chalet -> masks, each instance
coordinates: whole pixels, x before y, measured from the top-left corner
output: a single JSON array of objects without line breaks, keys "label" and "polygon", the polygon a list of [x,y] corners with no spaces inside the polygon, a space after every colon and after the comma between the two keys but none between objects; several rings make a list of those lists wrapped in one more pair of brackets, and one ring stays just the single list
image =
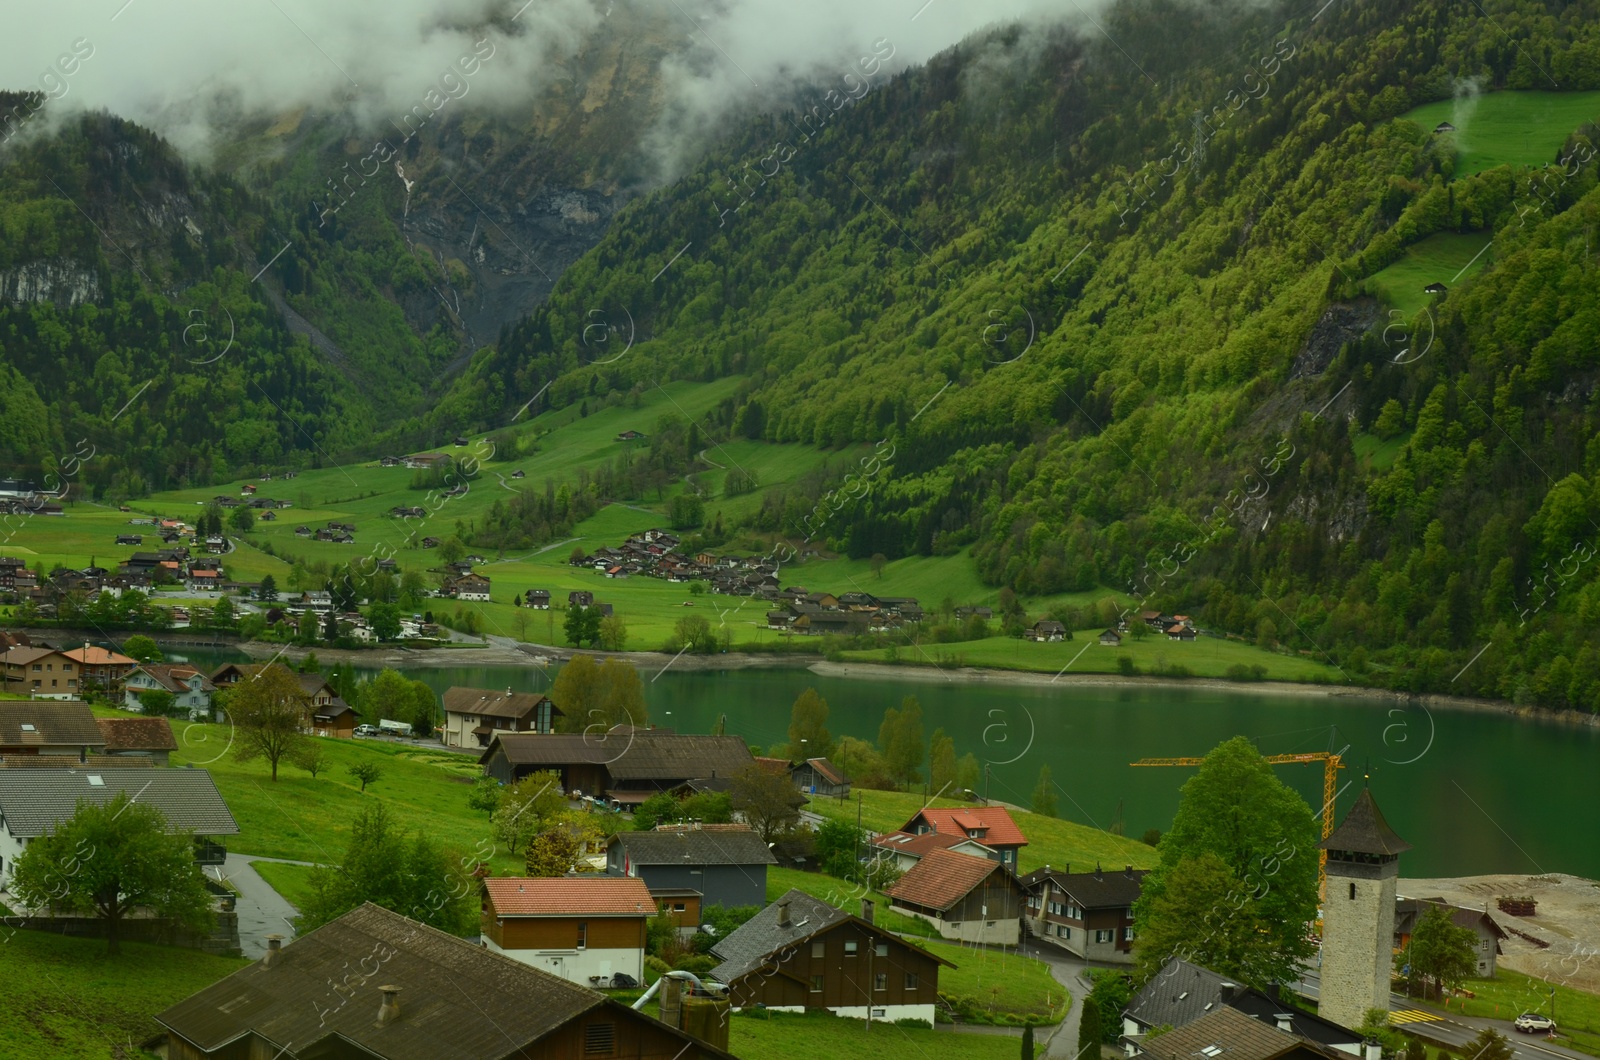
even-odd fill
[{"label": "chalet", "polygon": [[1056,642],[1065,640],[1065,626],[1061,622],[1053,620],[1039,620],[1029,629],[1029,638],[1036,642]]},{"label": "chalet", "polygon": [[187,576],[186,585],[191,592],[202,592],[213,593],[219,591],[222,580],[220,571],[215,570],[199,569],[192,569]]},{"label": "chalet", "polygon": [[1175,641],[1191,641],[1196,639],[1197,634],[1193,627],[1183,623],[1176,623],[1165,630],[1168,639]]},{"label": "chalet", "polygon": [[[837,599],[837,606],[847,610],[858,611],[876,611],[880,605],[878,600],[870,594],[863,592],[848,592],[840,595]],[[813,594],[806,594],[808,599]]]},{"label": "chalet", "polygon": [[1448,121],[1442,121],[1434,127],[1433,133],[1436,135],[1449,132],[1452,133],[1457,131],[1455,126]]},{"label": "chalet", "polygon": [[308,526],[303,525],[295,527],[294,535],[301,537],[307,537],[312,536],[313,532]]},{"label": "chalet", "polygon": [[1284,1017],[1273,1022],[1254,1018],[1232,1007],[1224,1006],[1199,1018],[1181,1029],[1170,1031],[1148,1041],[1143,1052],[1154,1060],[1191,1060],[1195,1057],[1227,1056],[1232,1060],[1326,1060],[1343,1055],[1315,1041],[1305,1039],[1279,1027],[1292,1021],[1290,1013],[1278,1014]]},{"label": "chalet", "polygon": [[34,701],[0,701],[0,755],[50,755],[80,758],[103,751],[105,741],[87,704],[80,702],[49,703]]},{"label": "chalet", "polygon": [[[299,684],[305,711],[303,726],[305,730],[319,736],[352,737],[356,723],[355,712],[320,674],[290,672]],[[268,667],[289,670],[280,663],[272,662],[265,664],[225,664],[211,673],[211,682],[217,689],[227,689],[252,678]]]},{"label": "chalet", "polygon": [[594,606],[594,595],[591,591],[578,590],[569,592],[568,597],[568,608]]},{"label": "chalet", "polygon": [[923,616],[923,611],[917,598],[883,597],[877,600],[880,610],[909,622],[919,622]]},{"label": "chalet", "polygon": [[242,487],[242,493],[246,495],[253,495],[257,492],[258,486],[251,484],[247,484]]},{"label": "chalet", "polygon": [[550,606],[550,592],[546,590],[529,590],[525,596],[525,606],[536,609],[548,610]]},{"label": "chalet", "polygon": [[1438,897],[1422,899],[1397,897],[1396,906],[1394,948],[1398,950],[1407,946],[1417,925],[1432,907],[1445,909],[1455,926],[1470,930],[1475,933],[1474,952],[1478,978],[1494,978],[1498,955],[1503,952],[1499,942],[1509,937],[1488,912],[1487,905],[1482,910],[1453,905]]},{"label": "chalet", "polygon": [[1134,933],[1132,907],[1140,894],[1145,871],[1128,867],[1122,872],[1104,872],[1098,865],[1093,872],[1070,873],[1070,865],[1057,869],[1046,866],[1019,878],[1026,896],[1026,915],[1030,931],[1087,960],[1114,963],[1132,963]]},{"label": "chalet", "polygon": [[277,515],[272,511],[268,510],[263,512],[260,516],[261,521],[276,521]]},{"label": "chalet", "polygon": [[392,467],[399,466],[402,462],[399,456],[385,456],[380,459],[380,467]]},{"label": "chalet", "polygon": [[701,893],[704,906],[762,905],[765,901],[766,869],[777,861],[758,834],[742,826],[730,825],[641,832],[621,832],[611,837],[606,846],[607,871],[610,875],[638,877],[651,889],[689,889]]},{"label": "chalet", "polygon": [[1444,283],[1435,281],[1425,286],[1424,292],[1430,294],[1442,294],[1447,293],[1448,289]]},{"label": "chalet", "polygon": [[448,455],[440,453],[424,453],[407,456],[403,462],[406,468],[432,470],[445,468],[451,465],[451,459]]},{"label": "chalet", "polygon": [[138,666],[124,679],[124,705],[128,710],[143,711],[142,694],[153,691],[167,692],[174,696],[174,708],[187,708],[191,720],[211,720],[212,700],[216,687],[205,673],[187,665],[146,663]]},{"label": "chalet", "polygon": [[[668,1060],[734,1060],[724,1049],[592,990],[368,902],[285,945],[272,936],[267,956],[157,1014],[164,1033],[145,1045],[172,1060],[230,1060],[249,1056],[304,1060],[358,1056],[372,1060],[420,1060],[437,1057],[629,1057]],[[347,963],[353,969],[332,989],[328,972]],[[726,1020],[710,1019],[707,1034],[726,1034]]]},{"label": "chalet", "polygon": [[105,739],[104,755],[111,757],[143,758],[160,767],[167,765],[170,752],[179,749],[170,724],[164,716],[143,718],[98,718],[96,723]]},{"label": "chalet", "polygon": [[38,698],[76,699],[82,689],[80,683],[81,669],[78,663],[64,653],[47,647],[13,647],[0,655],[0,665],[4,666],[5,690],[13,694],[26,694]]},{"label": "chalet", "polygon": [[5,556],[0,558],[0,589],[9,590],[15,588],[15,580],[18,575],[28,569],[25,561],[15,557]]},{"label": "chalet", "polygon": [[897,831],[878,835],[872,841],[877,857],[888,858],[894,866],[902,872],[908,871],[931,850],[944,849],[975,857],[998,860],[994,850],[974,840],[957,835],[928,832],[919,835]]},{"label": "chalet", "polygon": [[629,429],[619,433],[616,437],[617,441],[636,441],[645,439],[646,435],[638,431]]},{"label": "chalet", "polygon": [[320,612],[325,612],[332,609],[333,601],[331,593],[327,591],[316,590],[302,592],[292,603],[302,609]]},{"label": "chalet", "polygon": [[480,936],[485,948],[574,983],[610,987],[618,974],[643,985],[648,920],[656,913],[656,903],[644,881],[628,876],[582,877],[484,878]]},{"label": "chalet", "polygon": [[390,515],[399,518],[421,518],[426,516],[426,510],[420,506],[395,506],[390,509]]},{"label": "chalet", "polygon": [[[1264,1029],[1270,1026],[1341,1060],[1346,1055],[1362,1056],[1363,1035],[1288,1003],[1276,985],[1260,992],[1201,966],[1173,957],[1133,995],[1123,1012],[1121,1039],[1125,1055],[1131,1057],[1150,1051],[1164,1039],[1206,1019],[1212,1013],[1232,1009]],[[1149,1031],[1165,1028],[1155,1039],[1146,1040]]]},{"label": "chalet", "polygon": [[562,713],[545,695],[529,692],[500,691],[456,686],[445,691],[443,698],[445,719],[441,734],[444,745],[451,747],[487,747],[497,733],[526,733],[550,734],[553,730],[553,719]]},{"label": "chalet", "polygon": [[191,832],[197,837],[196,859],[204,864],[221,864],[226,850],[208,837],[238,834],[239,829],[206,769],[108,769],[98,772],[75,769],[0,769],[0,883],[31,840],[47,834],[61,821],[71,817],[82,802],[104,805],[122,793],[162,812],[171,832]]},{"label": "chalet", "polygon": [[919,1019],[934,1023],[940,969],[956,966],[924,949],[904,942],[898,935],[875,926],[871,898],[861,900],[862,916],[854,916],[794,888],[711,947],[711,953],[722,960],[710,975],[727,986],[734,1007],[796,1012],[823,1010],[838,1016],[878,1020]]},{"label": "chalet", "polygon": [[826,758],[809,758],[788,768],[789,774],[799,790],[810,795],[842,798],[848,795],[850,788],[850,779]]},{"label": "chalet", "polygon": [[478,759],[487,774],[508,785],[535,771],[556,771],[565,790],[577,791],[631,808],[657,792],[684,789],[693,779],[731,776],[754,762],[743,737],[677,734],[654,729],[616,728],[606,732],[563,733],[495,733]]},{"label": "chalet", "polygon": [[392,558],[381,558],[376,561],[376,570],[383,573],[394,573],[398,572],[399,568],[398,562]]},{"label": "chalet", "polygon": [[766,612],[767,629],[782,631],[791,628],[796,617],[793,613],[787,610],[774,610]]},{"label": "chalet", "polygon": [[511,473],[510,478],[518,480],[526,478],[526,473],[521,469],[517,469]]},{"label": "chalet", "polygon": [[927,807],[920,811],[898,830],[913,835],[936,832],[975,840],[994,851],[994,859],[1015,869],[1020,848],[1027,845],[1027,839],[1003,807],[942,808]]},{"label": "chalet", "polygon": [[997,861],[941,849],[930,850],[886,891],[893,910],[931,922],[944,938],[983,944],[1016,945],[1020,938],[1020,920],[1023,908],[1021,888],[1009,867]]},{"label": "chalet", "polygon": [[429,536],[422,539],[421,544],[421,548],[437,548],[440,543],[438,538]]},{"label": "chalet", "polygon": [[130,545],[137,546],[142,544],[142,535],[136,534],[131,535],[117,535],[116,540],[116,544],[121,545]]},{"label": "chalet", "polygon": [[1122,641],[1122,636],[1115,628],[1109,628],[1101,632],[1098,639],[1100,645],[1115,647],[1120,646]]},{"label": "chalet", "polygon": [[993,619],[993,608],[986,606],[966,606],[956,608],[955,617],[959,620],[964,620],[970,617],[977,617],[987,621]]},{"label": "chalet", "polygon": [[473,573],[446,579],[440,588],[443,595],[460,600],[486,602],[490,599],[491,581],[488,577]]}]

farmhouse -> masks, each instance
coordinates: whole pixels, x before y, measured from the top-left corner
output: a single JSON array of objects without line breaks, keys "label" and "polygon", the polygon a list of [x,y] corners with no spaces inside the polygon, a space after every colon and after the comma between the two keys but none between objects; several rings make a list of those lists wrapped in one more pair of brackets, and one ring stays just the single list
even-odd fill
[{"label": "farmhouse", "polygon": [[170,723],[163,717],[144,718],[98,718],[96,723],[105,739],[105,756],[143,759],[155,765],[167,766],[170,752],[178,749]]},{"label": "farmhouse", "polygon": [[486,948],[571,982],[595,986],[611,986],[613,976],[621,974],[642,985],[648,921],[656,912],[655,902],[643,881],[630,877],[486,878],[483,882],[484,893],[480,934]]},{"label": "farmhouse", "polygon": [[638,877],[654,892],[666,890],[691,890],[700,893],[704,906],[760,905],[765,902],[766,868],[777,863],[774,855],[756,833],[741,825],[724,825],[617,833],[606,845],[607,871],[610,875]]},{"label": "farmhouse", "polygon": [[811,758],[788,767],[791,776],[800,791],[811,795],[842,798],[850,792],[850,779],[826,758]]},{"label": "farmhouse", "polygon": [[469,573],[444,580],[441,589],[441,595],[465,601],[487,602],[490,598],[491,581],[488,577],[473,573]]},{"label": "farmhouse", "polygon": [[872,840],[872,844],[880,852],[879,856],[888,857],[896,868],[903,872],[908,871],[931,850],[940,849],[953,851],[974,857],[997,860],[995,850],[975,841],[956,835],[929,832],[918,835],[898,831],[879,835]]},{"label": "farmhouse", "polygon": [[[431,1060],[436,1057],[629,1057],[669,1060],[733,1060],[732,1054],[604,995],[369,903],[285,945],[271,939],[267,956],[156,1015],[165,1035],[145,1045],[163,1049],[169,1060],[252,1057],[316,1060],[358,1056],[380,1060]],[[354,970],[332,991],[328,972],[347,963]]]},{"label": "farmhouse", "polygon": [[76,699],[79,695],[81,670],[77,662],[63,653],[47,647],[12,647],[0,655],[0,664],[4,665],[5,690],[14,694],[29,694],[35,698]]},{"label": "farmhouse", "polygon": [[547,696],[538,693],[488,690],[455,685],[445,692],[443,698],[445,720],[441,735],[444,745],[455,747],[487,747],[498,732],[529,732],[547,734],[552,732],[554,717],[562,713]]},{"label": "farmhouse", "polygon": [[550,606],[550,592],[546,590],[529,590],[525,596],[525,606],[537,609],[548,610]]},{"label": "farmhouse", "polygon": [[0,755],[35,755],[68,756],[77,759],[103,751],[105,740],[88,705],[82,702],[0,701]]},{"label": "farmhouse", "polygon": [[859,918],[794,888],[714,945],[710,951],[722,961],[710,974],[728,987],[732,1004],[738,1008],[761,1007],[781,1011],[825,1010],[839,1016],[888,1020],[919,1019],[934,1022],[940,969],[955,965],[874,925],[872,900],[863,899]]},{"label": "farmhouse", "polygon": [[440,469],[448,467],[451,463],[451,459],[448,455],[440,453],[425,453],[407,456],[403,462],[405,467],[415,469]]},{"label": "farmhouse", "polygon": [[1097,866],[1093,872],[1071,873],[1069,865],[1056,870],[1046,866],[1019,878],[1026,895],[1028,925],[1035,934],[1059,945],[1083,959],[1116,963],[1131,963],[1134,933],[1132,907],[1140,894],[1145,870],[1134,870],[1130,865],[1122,872],[1104,872]]},{"label": "farmhouse", "polygon": [[1474,932],[1477,937],[1474,946],[1478,977],[1493,978],[1498,956],[1502,951],[1500,942],[1509,936],[1489,914],[1486,907],[1482,910],[1451,905],[1442,898],[1413,899],[1397,896],[1394,937],[1394,949],[1402,949],[1408,945],[1416,926],[1432,907],[1444,908],[1454,925]]},{"label": "farmhouse", "polygon": [[1115,629],[1108,628],[1101,633],[1098,639],[1100,645],[1116,647],[1121,645],[1122,640],[1122,635]]},{"label": "farmhouse", "polygon": [[917,813],[898,830],[915,835],[934,832],[975,840],[993,851],[992,858],[1015,869],[1020,848],[1027,845],[1027,838],[1003,807],[971,807],[941,808],[927,807]]},{"label": "farmhouse", "polygon": [[1054,642],[1064,640],[1066,631],[1063,624],[1054,620],[1039,620],[1030,628],[1029,637],[1036,642]]},{"label": "farmhouse", "polygon": [[747,744],[740,736],[683,735],[658,730],[617,727],[607,732],[559,733],[496,733],[478,759],[487,774],[508,785],[535,771],[552,770],[560,776],[563,787],[628,806],[636,805],[655,793],[686,788],[691,780],[713,777],[728,777],[753,763]]},{"label": "farmhouse", "polygon": [[[237,834],[240,830],[205,769],[109,769],[98,773],[79,769],[9,769],[0,770],[0,884],[30,841],[51,831],[57,823],[72,816],[80,803],[108,804],[120,793],[159,809],[166,818],[170,832],[193,832],[197,838]],[[221,845],[212,841],[197,841],[196,858],[204,864],[220,864],[226,855]]]},{"label": "farmhouse", "polygon": [[944,938],[984,944],[1016,945],[1020,938],[1022,891],[1010,868],[996,861],[940,849],[929,850],[908,872],[886,890],[893,909],[931,922]]}]

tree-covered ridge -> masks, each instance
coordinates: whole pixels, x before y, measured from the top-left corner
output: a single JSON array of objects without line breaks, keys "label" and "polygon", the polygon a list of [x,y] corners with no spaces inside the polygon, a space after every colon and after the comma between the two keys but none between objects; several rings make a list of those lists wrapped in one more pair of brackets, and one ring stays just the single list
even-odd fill
[{"label": "tree-covered ridge", "polygon": [[[1008,29],[985,35],[869,91],[818,126],[801,113],[754,122],[679,184],[635,203],[539,309],[473,365],[460,392],[519,404],[540,391],[557,406],[666,377],[748,375],[733,429],[750,436],[827,445],[895,439],[893,466],[821,530],[851,555],[972,552],[987,580],[1027,593],[1128,585],[1149,609],[1199,610],[1207,627],[1332,656],[1358,680],[1600,709],[1600,665],[1586,629],[1599,593],[1591,566],[1565,558],[1596,516],[1593,375],[1595,165],[1570,160],[1554,190],[1506,167],[1452,181],[1453,156],[1431,131],[1393,118],[1471,78],[1484,89],[1600,87],[1600,6],[1520,2],[1486,16],[1435,0],[1405,4],[1279,5],[1267,11],[1140,3],[1115,6],[1104,25],[1164,79],[1154,86],[1104,39]],[[1475,230],[1495,237],[1489,265],[1414,321],[1393,322],[1363,293],[1363,281],[1431,232]],[[596,353],[595,311],[636,338],[626,358]],[[814,505],[773,502],[778,528],[800,535]],[[1393,463],[1369,459],[1371,439],[1400,437]]]}]

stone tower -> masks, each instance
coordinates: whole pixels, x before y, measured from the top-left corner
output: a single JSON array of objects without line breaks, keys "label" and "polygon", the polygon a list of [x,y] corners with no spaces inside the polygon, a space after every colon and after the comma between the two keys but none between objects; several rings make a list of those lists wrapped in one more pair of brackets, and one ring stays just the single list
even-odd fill
[{"label": "stone tower", "polygon": [[1354,806],[1332,834],[1318,845],[1327,852],[1321,962],[1320,1015],[1350,1029],[1360,1028],[1368,1008],[1389,1009],[1389,1002],[1399,854],[1412,848],[1388,826],[1368,788],[1363,788]]}]

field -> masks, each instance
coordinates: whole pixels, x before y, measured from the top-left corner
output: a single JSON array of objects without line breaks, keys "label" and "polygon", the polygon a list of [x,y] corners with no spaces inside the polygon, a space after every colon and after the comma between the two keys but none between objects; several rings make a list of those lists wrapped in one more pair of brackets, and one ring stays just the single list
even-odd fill
[{"label": "field", "polygon": [[940,970],[939,985],[941,995],[971,999],[978,1011],[994,1016],[1008,1014],[1036,1020],[1042,1024],[1060,1022],[1070,998],[1065,988],[1058,983],[1043,962],[1013,952],[921,939],[912,941],[956,965],[956,969],[944,968]]},{"label": "field", "polygon": [[[769,1020],[735,1015],[731,1025],[730,1051],[743,1060],[791,1060],[805,1056],[836,1057],[860,1056],[880,1060],[927,1060],[935,1056],[952,1060],[1015,1060],[1021,1047],[1016,1037],[901,1027],[880,1022],[869,1025],[864,1021],[825,1015],[806,1015],[775,1013]],[[1043,1051],[1042,1042],[1036,1048],[1036,1056]]]},{"label": "field", "polygon": [[1365,467],[1378,471],[1384,471],[1391,468],[1404,446],[1410,439],[1412,432],[1408,431],[1386,441],[1371,433],[1362,433],[1355,436],[1352,442],[1352,449],[1357,459]]},{"label": "field", "polygon": [[1246,642],[1217,637],[1201,637],[1189,642],[1172,642],[1163,635],[1152,634],[1141,641],[1125,634],[1120,647],[1109,647],[1098,644],[1099,628],[1075,631],[1073,641],[1039,643],[1000,636],[977,641],[948,644],[898,645],[891,649],[869,649],[843,652],[844,659],[854,661],[969,666],[1055,674],[1066,667],[1069,673],[1119,673],[1119,659],[1130,658],[1142,674],[1159,674],[1162,668],[1184,665],[1194,677],[1224,678],[1230,665],[1264,665],[1265,679],[1297,682],[1324,681],[1343,683],[1345,678],[1338,669],[1317,658],[1268,652]]},{"label": "field", "polygon": [[108,958],[104,940],[69,938],[48,933],[0,928],[0,958],[9,982],[7,1003],[0,1007],[0,1049],[9,1060],[60,1060],[67,1057],[147,1056],[136,1047],[160,1030],[152,1015],[249,963],[245,959],[215,956],[187,949],[123,942],[121,956]]},{"label": "field", "polygon": [[256,860],[252,865],[256,872],[281,896],[299,911],[303,911],[311,895],[310,876],[314,870],[308,866]]},{"label": "field", "polygon": [[[1423,348],[1432,337],[1432,329],[1427,321],[1415,322],[1416,315],[1437,296],[1426,294],[1424,288],[1430,283],[1439,282],[1451,287],[1484,268],[1492,258],[1492,253],[1484,253],[1492,239],[1492,232],[1467,233],[1439,232],[1407,247],[1401,258],[1367,279],[1368,289],[1390,307],[1398,311],[1405,321],[1412,322],[1410,334],[1418,344],[1407,356],[1420,356]],[[1396,332],[1396,354],[1401,345]]]},{"label": "field", "polygon": [[[1158,860],[1155,849],[1137,840],[1113,835],[1091,827],[1012,808],[1009,813],[1030,841],[1019,853],[1019,871],[1025,873],[1046,864],[1057,866],[1102,864],[1106,867],[1132,865],[1137,868],[1152,868]],[[860,795],[861,823],[865,828],[878,832],[892,831],[904,824],[926,803],[918,794],[857,789],[852,795]],[[815,813],[856,823],[857,801],[853,798],[848,801],[813,799],[808,808]],[[934,799],[930,804],[937,807],[969,806],[973,804],[944,799]]]},{"label": "field", "polygon": [[1452,999],[1450,1007],[1471,1016],[1512,1019],[1521,1012],[1534,1011],[1553,1016],[1558,1024],[1559,1044],[1600,1057],[1600,996],[1518,973],[1501,967],[1494,979],[1470,979],[1463,985],[1477,997],[1470,999]]},{"label": "field", "polygon": [[1600,120],[1600,92],[1503,91],[1483,94],[1472,103],[1459,104],[1453,100],[1425,104],[1400,116],[1430,131],[1445,120],[1458,127],[1454,137],[1457,154],[1456,175],[1468,175],[1505,164],[1535,166],[1552,161],[1568,135],[1585,122]]}]

